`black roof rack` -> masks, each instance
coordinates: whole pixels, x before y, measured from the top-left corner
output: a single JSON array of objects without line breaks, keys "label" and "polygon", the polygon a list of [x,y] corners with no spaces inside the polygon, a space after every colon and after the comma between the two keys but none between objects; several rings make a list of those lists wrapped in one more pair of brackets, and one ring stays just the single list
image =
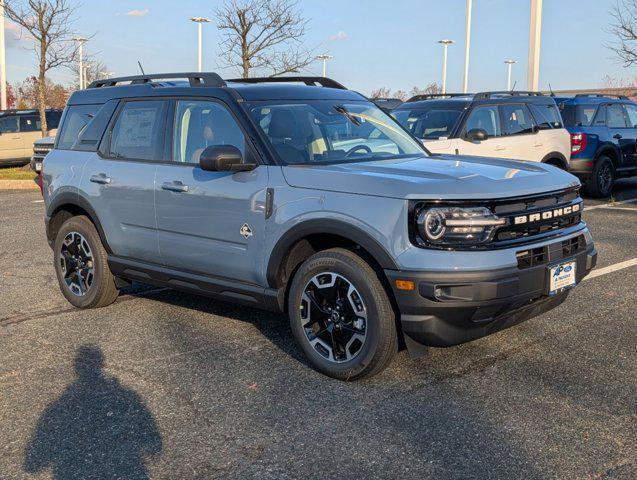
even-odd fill
[{"label": "black roof rack", "polygon": [[474,95],[474,100],[483,99],[488,99],[497,96],[546,96],[542,92],[524,91],[493,91],[489,92],[479,92]]},{"label": "black roof rack", "polygon": [[[15,114],[39,114],[39,110],[37,109],[8,109],[6,110],[0,110],[0,115]],[[45,110],[46,112],[59,111],[63,111],[60,109],[46,108]]]},{"label": "black roof rack", "polygon": [[628,99],[628,97],[624,95],[609,94],[597,93],[579,93],[581,94],[576,94],[575,97],[589,97],[602,98],[604,97],[622,99]]},{"label": "black roof rack", "polygon": [[427,94],[421,94],[413,96],[405,102],[412,102],[432,99],[437,98],[442,98],[465,97],[469,97],[473,95],[469,93],[431,93]]},{"label": "black roof rack", "polygon": [[227,82],[244,83],[303,83],[309,86],[314,86],[319,85],[328,88],[333,88],[347,90],[347,88],[335,80],[326,77],[304,76],[284,76],[282,77],[262,77],[242,78],[228,79]]},{"label": "black roof rack", "polygon": [[154,74],[120,77],[98,80],[91,83],[88,87],[89,89],[116,86],[120,83],[141,84],[149,83],[154,80],[187,79],[192,87],[222,87],[226,86],[225,81],[217,74],[213,72],[189,72],[185,73],[174,73]]}]

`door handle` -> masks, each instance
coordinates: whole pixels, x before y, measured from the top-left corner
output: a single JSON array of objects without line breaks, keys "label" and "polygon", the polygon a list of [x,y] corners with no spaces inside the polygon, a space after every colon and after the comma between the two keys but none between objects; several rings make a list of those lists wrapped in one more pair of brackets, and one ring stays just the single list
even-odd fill
[{"label": "door handle", "polygon": [[506,147],[501,145],[497,145],[499,146],[495,146],[494,150],[497,151],[501,151],[506,149]]},{"label": "door handle", "polygon": [[618,133],[614,135],[613,138],[618,139],[618,140],[623,138],[621,134]]},{"label": "door handle", "polygon": [[163,183],[161,189],[171,191],[175,192],[182,193],[188,192],[189,188],[188,185],[185,185],[180,182],[175,181],[173,182],[167,182]]},{"label": "door handle", "polygon": [[93,175],[89,178],[91,182],[99,184],[110,184],[112,179],[105,174],[103,173],[99,173],[101,174]]},{"label": "door handle", "polygon": [[536,143],[531,146],[535,147],[541,147],[544,145],[541,143]]}]

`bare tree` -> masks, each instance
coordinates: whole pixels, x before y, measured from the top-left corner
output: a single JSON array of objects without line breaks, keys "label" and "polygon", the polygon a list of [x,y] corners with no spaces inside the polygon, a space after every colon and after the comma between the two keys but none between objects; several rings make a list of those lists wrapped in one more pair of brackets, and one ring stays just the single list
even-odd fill
[{"label": "bare tree", "polygon": [[[85,56],[83,64],[85,84],[88,85],[94,81],[105,79],[109,74],[108,67],[99,59],[93,56]],[[71,69],[78,80],[74,87],[75,89],[79,89],[79,63],[77,62],[72,64]]]},{"label": "bare tree", "polygon": [[637,84],[634,80],[630,81],[622,78],[620,79],[608,75],[602,76],[602,85],[601,94],[622,95],[629,97],[634,97],[637,90]]},{"label": "bare tree", "polygon": [[431,94],[438,94],[442,92],[442,88],[439,84],[435,82],[430,82],[432,83],[427,84],[425,88],[423,89],[417,86],[413,87],[410,93],[411,96]]},{"label": "bare tree", "polygon": [[610,11],[613,21],[610,26],[610,32],[615,38],[615,42],[607,46],[623,61],[625,67],[631,66],[637,63],[637,0],[617,0],[616,4]]},{"label": "bare tree", "polygon": [[295,72],[307,66],[315,60],[313,52],[303,47],[303,41],[308,21],[303,18],[298,9],[298,3],[293,0],[226,0],[216,12],[218,30],[222,31],[224,39],[222,45],[228,66],[237,67],[244,79],[248,78],[252,70],[266,70],[273,76]]},{"label": "bare tree", "polygon": [[390,98],[391,94],[390,88],[384,87],[383,87],[373,90],[372,91],[370,97],[373,98]]},{"label": "bare tree", "polygon": [[48,132],[45,113],[46,107],[46,76],[49,71],[58,67],[70,65],[77,57],[76,43],[72,41],[73,35],[72,25],[74,21],[74,14],[78,6],[70,0],[5,0],[5,13],[7,17],[27,32],[34,42],[34,51],[38,60],[37,91],[37,101],[41,119],[42,135],[46,136]]}]

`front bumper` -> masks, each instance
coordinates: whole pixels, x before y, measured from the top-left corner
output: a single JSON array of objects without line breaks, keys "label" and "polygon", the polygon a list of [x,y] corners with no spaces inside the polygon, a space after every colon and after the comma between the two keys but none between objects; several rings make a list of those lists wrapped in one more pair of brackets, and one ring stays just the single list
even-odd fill
[{"label": "front bumper", "polygon": [[[469,271],[407,271],[385,270],[386,275],[392,287],[399,311],[406,344],[412,354],[421,346],[447,347],[470,341],[496,332],[541,314],[561,304],[568,295],[568,291],[549,297],[549,268],[563,261],[572,260],[576,262],[576,279],[577,285],[596,265],[597,253],[592,242],[573,252],[565,252],[562,240],[547,245],[541,264],[527,265],[495,270]],[[396,280],[406,280],[414,282],[415,290],[401,290],[396,287]]]}]

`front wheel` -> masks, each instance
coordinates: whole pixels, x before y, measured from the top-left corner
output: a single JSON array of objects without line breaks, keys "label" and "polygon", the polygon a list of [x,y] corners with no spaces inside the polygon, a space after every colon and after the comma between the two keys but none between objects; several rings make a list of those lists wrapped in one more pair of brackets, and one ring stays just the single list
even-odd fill
[{"label": "front wheel", "polygon": [[90,220],[84,216],[74,216],[65,221],[58,231],[54,244],[54,259],[56,274],[62,293],[71,304],[79,308],[96,308],[106,306],[114,302],[119,293],[115,284],[115,280],[108,266],[107,255],[98,233]]},{"label": "front wheel", "polygon": [[288,304],[291,328],[295,339],[314,368],[327,375],[342,380],[356,380],[377,374],[387,366],[397,351],[397,337],[394,312],[386,291],[374,269],[359,256],[348,250],[336,248],[317,253],[303,263],[292,280]]},{"label": "front wheel", "polygon": [[609,197],[611,195],[614,184],[615,176],[615,170],[611,159],[606,156],[600,156],[595,163],[595,165],[586,186],[588,193],[594,197],[603,198]]}]

